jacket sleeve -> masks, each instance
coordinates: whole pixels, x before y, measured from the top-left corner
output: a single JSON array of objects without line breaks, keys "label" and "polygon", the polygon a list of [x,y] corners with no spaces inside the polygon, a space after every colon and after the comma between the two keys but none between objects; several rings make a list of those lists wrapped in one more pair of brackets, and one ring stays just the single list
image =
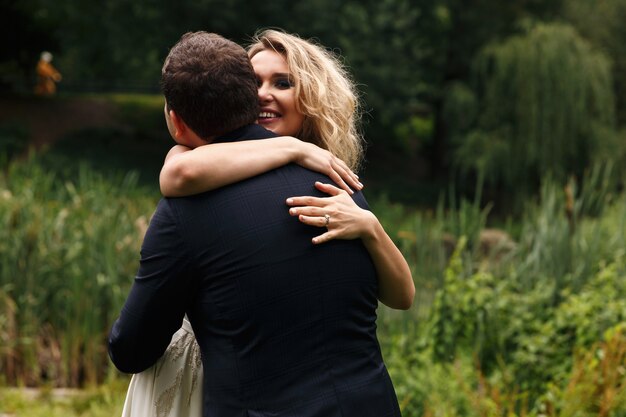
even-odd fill
[{"label": "jacket sleeve", "polygon": [[187,249],[172,211],[168,199],[162,199],[153,216],[142,245],[140,266],[129,295],[117,320],[110,331],[108,343],[110,359],[120,371],[128,373],[138,373],[152,366],[164,352],[171,340],[172,335],[180,328],[185,312],[191,298],[192,273]]}]

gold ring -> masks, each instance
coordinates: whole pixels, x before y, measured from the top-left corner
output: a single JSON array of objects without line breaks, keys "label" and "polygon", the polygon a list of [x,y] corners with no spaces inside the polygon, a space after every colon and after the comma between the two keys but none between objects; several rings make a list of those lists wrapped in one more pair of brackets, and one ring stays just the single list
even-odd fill
[{"label": "gold ring", "polygon": [[324,214],[325,222],[325,226],[326,228],[329,224],[330,220],[330,216],[328,214]]}]

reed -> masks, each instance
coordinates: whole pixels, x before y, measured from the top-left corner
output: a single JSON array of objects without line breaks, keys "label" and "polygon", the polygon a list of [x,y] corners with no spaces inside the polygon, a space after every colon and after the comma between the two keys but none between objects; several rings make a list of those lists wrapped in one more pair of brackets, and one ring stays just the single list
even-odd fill
[{"label": "reed", "polygon": [[[577,291],[601,268],[602,264],[609,263],[622,256],[626,247],[626,197],[622,195],[610,195],[604,191],[595,191],[584,184],[581,192],[574,191],[568,197],[568,188],[563,188],[551,181],[546,181],[543,185],[539,204],[528,205],[525,213],[519,245],[515,256],[511,261],[510,268],[515,268],[517,277],[526,288],[534,287],[540,282],[554,282],[555,304],[559,301],[559,294],[566,289]],[[593,207],[593,213],[602,215],[588,216],[589,206]]]},{"label": "reed", "polygon": [[155,204],[155,195],[137,187],[135,174],[107,178],[83,167],[72,180],[62,180],[53,173],[44,171],[34,157],[23,163],[12,164],[0,183],[0,275],[0,339],[7,342],[1,348],[0,371],[7,384],[37,385],[43,382],[58,386],[80,386],[100,382],[109,367],[106,352],[106,335],[131,283],[137,264],[138,252],[148,218]]},{"label": "reed", "polygon": [[394,312],[382,307],[381,316],[383,321],[390,317],[394,321],[399,318],[403,320],[424,320],[430,315],[432,305],[436,292],[443,287],[444,275],[449,260],[461,237],[468,241],[466,250],[460,255],[468,261],[462,264],[468,268],[464,272],[469,275],[473,271],[474,260],[478,260],[480,247],[480,233],[486,226],[490,206],[482,207],[480,203],[480,192],[472,202],[464,199],[456,200],[454,189],[450,188],[447,198],[441,197],[435,210],[420,210],[390,202],[385,195],[373,201],[372,208],[389,234],[403,253],[411,269],[417,290],[413,307],[410,313]]}]

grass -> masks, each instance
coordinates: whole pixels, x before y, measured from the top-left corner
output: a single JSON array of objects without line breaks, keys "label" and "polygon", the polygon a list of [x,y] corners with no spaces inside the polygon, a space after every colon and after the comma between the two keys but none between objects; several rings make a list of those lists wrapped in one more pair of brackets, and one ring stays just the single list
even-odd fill
[{"label": "grass", "polygon": [[0,388],[0,415],[20,417],[108,417],[121,415],[128,382],[128,380],[120,378],[94,388],[79,390],[54,390],[50,388],[31,390],[15,388]]}]

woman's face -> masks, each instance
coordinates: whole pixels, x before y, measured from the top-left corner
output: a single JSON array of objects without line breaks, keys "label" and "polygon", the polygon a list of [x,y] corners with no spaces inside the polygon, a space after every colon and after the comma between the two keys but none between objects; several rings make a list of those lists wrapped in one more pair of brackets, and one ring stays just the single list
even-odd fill
[{"label": "woman's face", "polygon": [[258,81],[258,94],[261,108],[257,123],[279,135],[288,136],[295,136],[301,129],[305,116],[296,110],[295,88],[290,78],[286,62],[282,55],[272,50],[263,50],[252,57],[251,61]]}]

